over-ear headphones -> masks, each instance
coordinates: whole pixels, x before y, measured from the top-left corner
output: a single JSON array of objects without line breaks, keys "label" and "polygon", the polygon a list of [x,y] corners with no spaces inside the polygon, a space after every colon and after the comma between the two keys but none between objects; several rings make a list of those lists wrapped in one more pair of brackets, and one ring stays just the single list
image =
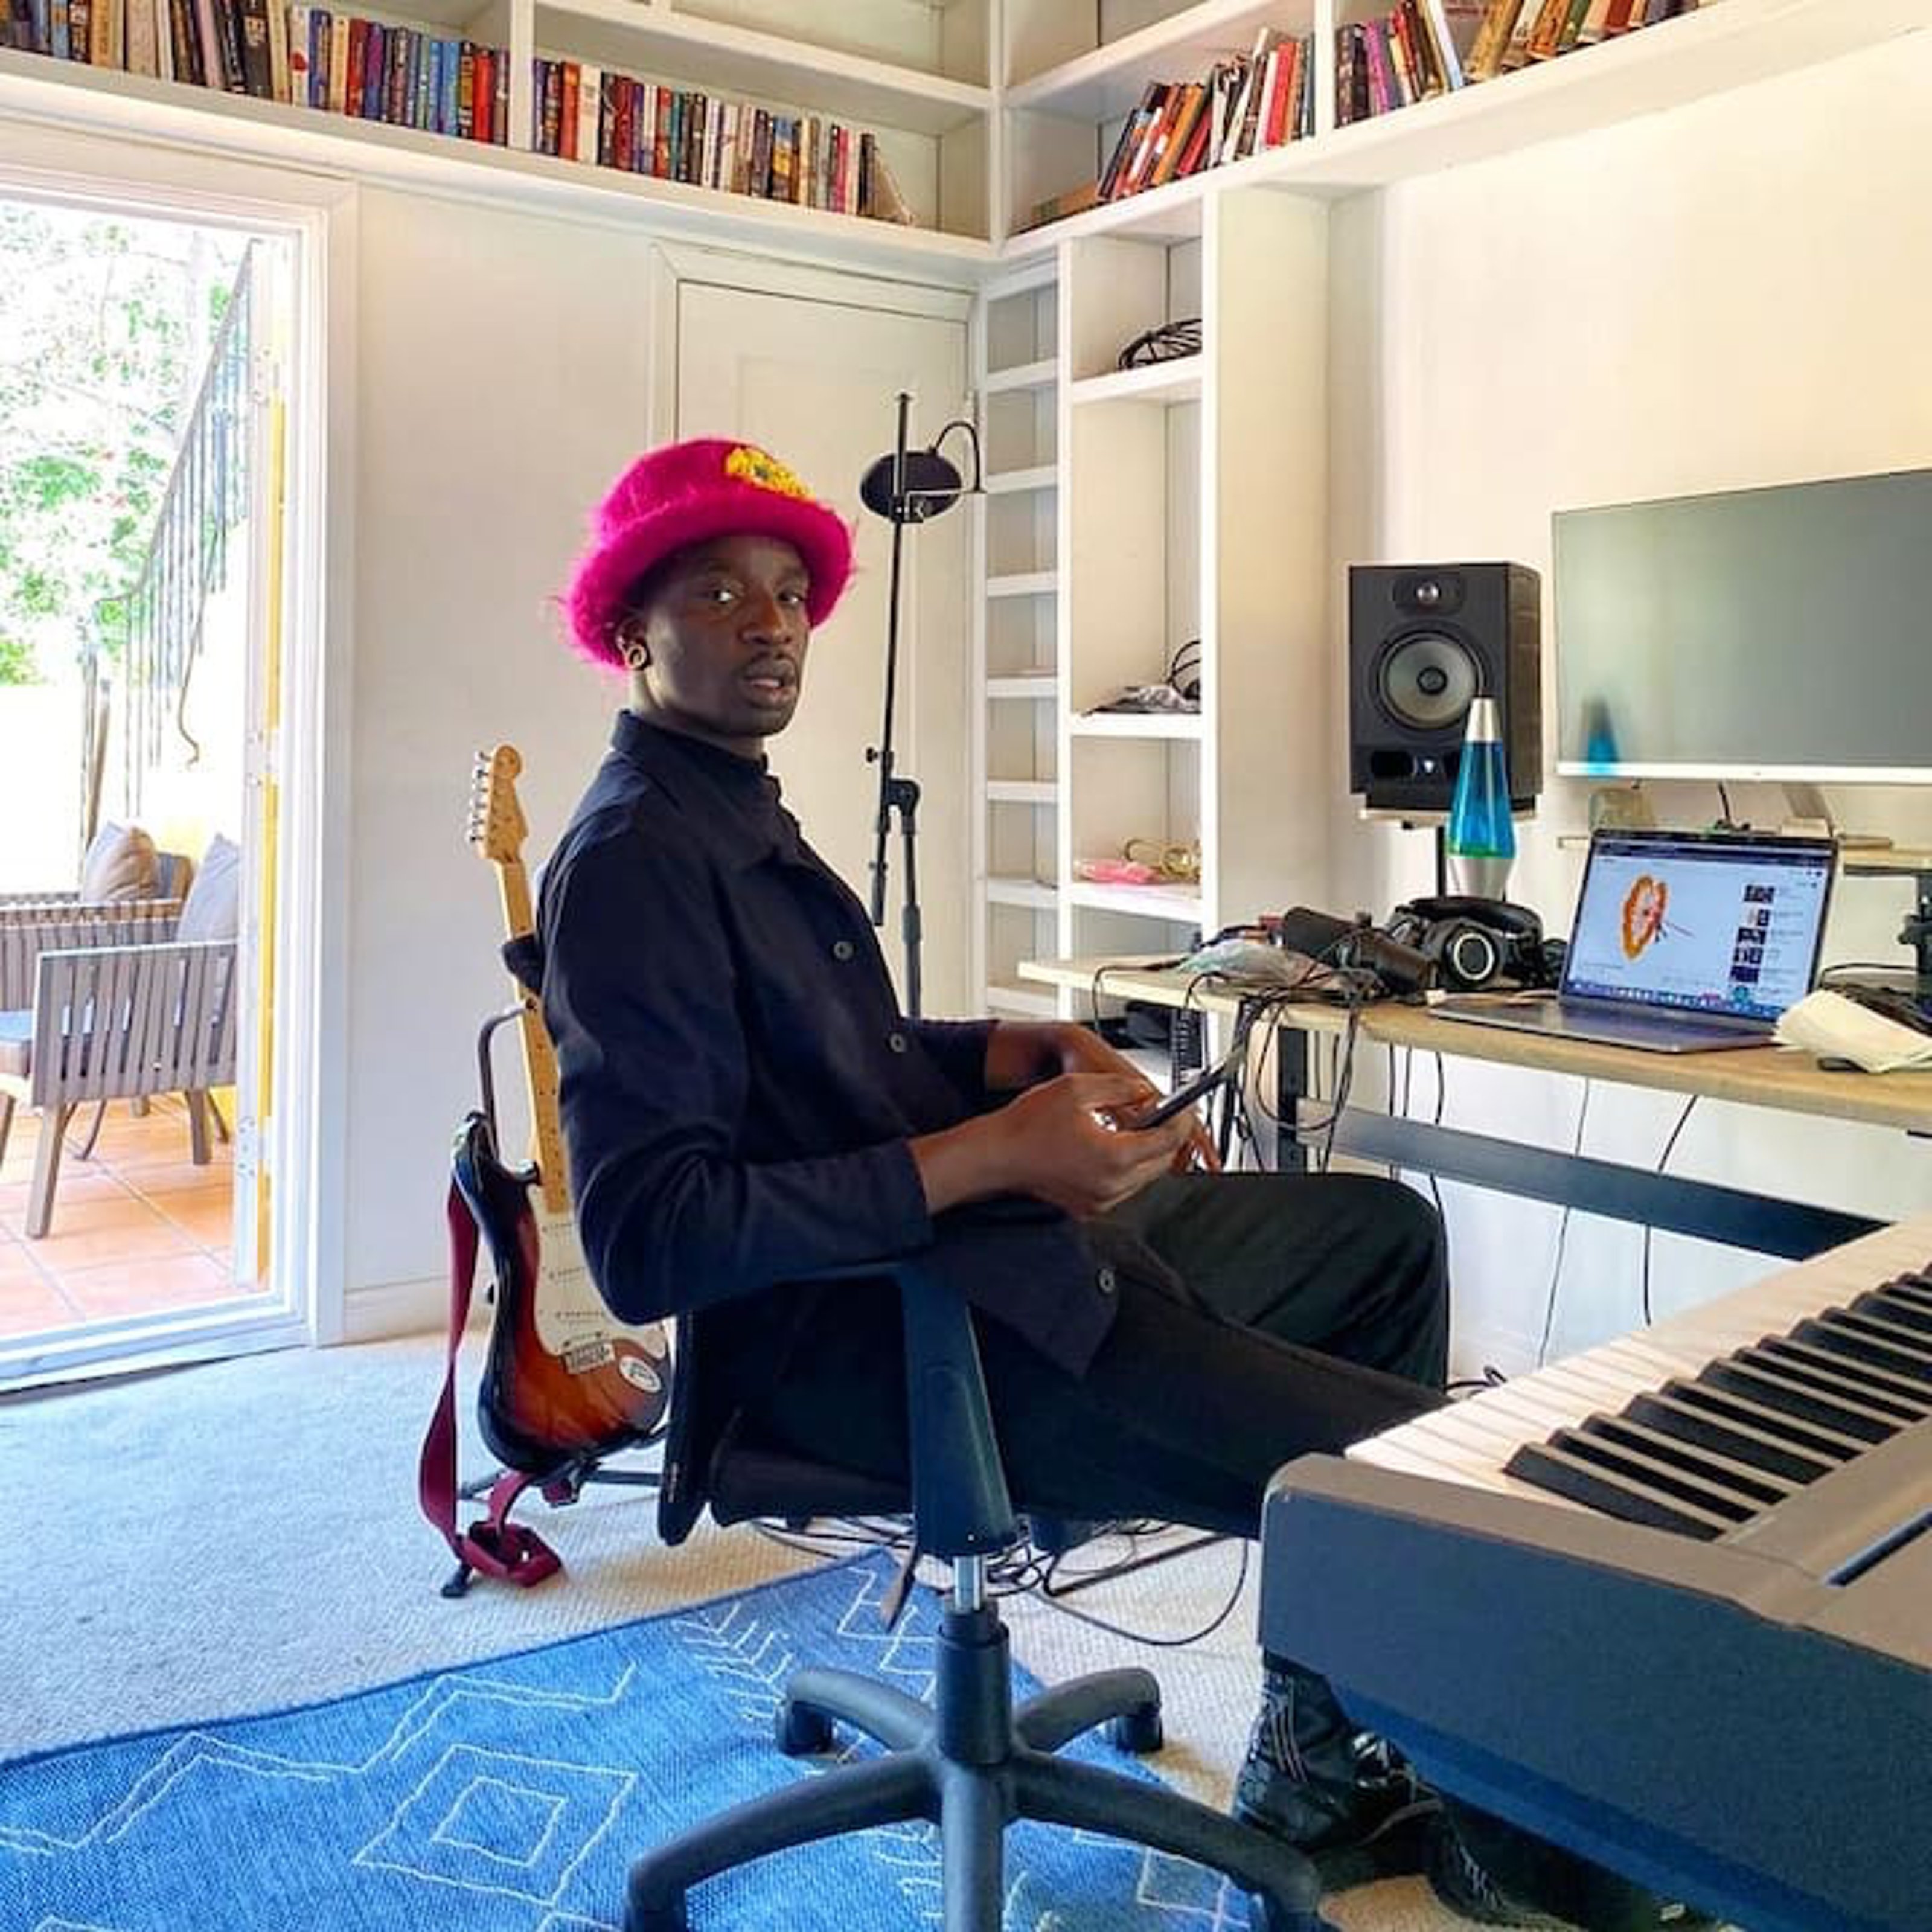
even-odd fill
[{"label": "over-ear headphones", "polygon": [[1532,988],[1552,984],[1555,976],[1538,914],[1518,904],[1472,896],[1450,896],[1419,898],[1396,908],[1385,928],[1391,937],[1421,952],[1435,965],[1436,985],[1451,991],[1481,990],[1505,985]]}]

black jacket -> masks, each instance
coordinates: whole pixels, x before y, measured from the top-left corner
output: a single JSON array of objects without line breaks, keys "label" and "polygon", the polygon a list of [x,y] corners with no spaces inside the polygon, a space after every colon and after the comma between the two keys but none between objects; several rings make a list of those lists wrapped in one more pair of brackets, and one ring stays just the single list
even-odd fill
[{"label": "black jacket", "polygon": [[865,908],[805,842],[764,766],[625,713],[620,714],[609,753],[544,872],[538,912],[542,1000],[560,1065],[562,1112],[583,1244],[593,1277],[615,1313],[630,1322],[714,1309],[744,1348],[755,1334],[770,1349],[838,1282],[802,1298],[782,1286],[816,1270],[922,1251],[977,1306],[1074,1373],[1083,1370],[1112,1322],[1112,1280],[1072,1220],[1039,1202],[1014,1198],[929,1216],[908,1140],[956,1124],[991,1104],[982,1076],[989,1023],[916,1021],[902,1015]]}]

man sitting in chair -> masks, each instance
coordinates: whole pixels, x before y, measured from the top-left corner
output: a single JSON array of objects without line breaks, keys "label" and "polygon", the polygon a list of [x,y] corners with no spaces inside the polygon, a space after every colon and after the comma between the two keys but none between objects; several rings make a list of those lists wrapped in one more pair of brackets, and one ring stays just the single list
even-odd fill
[{"label": "man sitting in chair", "polygon": [[[1445,1371],[1448,1298],[1438,1220],[1414,1192],[1377,1178],[1190,1172],[1213,1158],[1192,1115],[1136,1128],[1154,1090],[1093,1031],[1074,1024],[921,1021],[902,1013],[865,908],[805,842],[764,757],[800,702],[810,630],[831,615],[851,567],[848,526],[765,452],[722,440],[658,448],[635,461],[600,506],[566,600],[575,647],[629,677],[611,748],[544,872],[538,916],[544,1011],[560,1061],[562,1109],[584,1252],[604,1298],[626,1322],[702,1315],[708,1378],[767,1439],[868,1475],[903,1476],[908,1442],[898,1295],[889,1280],[796,1283],[814,1271],[924,1251],[970,1304],[1008,1483],[1033,1508],[1087,1518],[1156,1518],[1252,1537],[1270,1476],[1303,1453],[1335,1450],[1436,1405]],[[1358,1734],[1319,1676],[1271,1658],[1236,1808],[1328,1864],[1362,1874],[1430,1862],[1440,1890],[1502,1923],[1549,1923],[1511,1910],[1399,1764]]]}]

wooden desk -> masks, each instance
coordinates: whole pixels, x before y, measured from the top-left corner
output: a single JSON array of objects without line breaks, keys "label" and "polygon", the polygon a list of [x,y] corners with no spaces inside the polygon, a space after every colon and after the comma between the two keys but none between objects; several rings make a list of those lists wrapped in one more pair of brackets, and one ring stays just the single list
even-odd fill
[{"label": "wooden desk", "polygon": [[[1882,1226],[1868,1216],[1362,1109],[1348,1108],[1336,1124],[1335,1151],[1790,1259],[1802,1259]],[[1384,1001],[1360,1010],[1358,1041],[1902,1130],[1932,1138],[1932,1074],[1865,1075],[1822,1071],[1808,1054],[1776,1047],[1671,1055],[1502,1030],[1439,1018],[1424,1007]],[[1233,1016],[1245,996],[1182,972],[1091,959],[1022,962],[1022,978],[1090,995],[1101,969],[1105,995]],[[1275,1010],[1276,1112],[1288,1124],[1308,1096],[1308,1042],[1312,1036],[1342,1034],[1348,1017],[1338,1006],[1298,1003]],[[1278,1166],[1304,1167],[1307,1152],[1290,1132],[1280,1142]]]}]

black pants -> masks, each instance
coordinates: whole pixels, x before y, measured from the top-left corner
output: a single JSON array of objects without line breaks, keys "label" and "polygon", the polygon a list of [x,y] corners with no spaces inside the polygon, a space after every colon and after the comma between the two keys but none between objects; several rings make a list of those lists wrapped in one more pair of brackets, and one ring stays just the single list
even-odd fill
[{"label": "black pants", "polygon": [[[1096,1238],[1119,1258],[1117,1321],[1084,1377],[1069,1375],[996,1322],[974,1317],[1001,1454],[1016,1503],[1046,1513],[1091,1520],[1148,1517],[1254,1536],[1266,1483],[1280,1466],[1306,1452],[1334,1451],[1437,1406],[1445,1372],[1448,1310],[1439,1223],[1431,1207],[1411,1190],[1373,1177],[1251,1174],[1166,1178],[1106,1217]],[[904,1472],[907,1436],[897,1291],[851,1284],[812,1325],[778,1388],[758,1407],[758,1428],[804,1453],[889,1478]],[[1132,1257],[1141,1242],[1180,1278],[1178,1289],[1157,1264],[1136,1274]]]}]

